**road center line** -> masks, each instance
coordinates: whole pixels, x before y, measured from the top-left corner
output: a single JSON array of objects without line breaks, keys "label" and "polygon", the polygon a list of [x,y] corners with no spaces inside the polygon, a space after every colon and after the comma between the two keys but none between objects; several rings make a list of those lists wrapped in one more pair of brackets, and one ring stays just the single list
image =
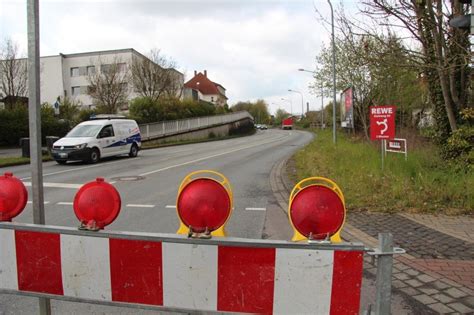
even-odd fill
[{"label": "road center line", "polygon": [[[32,201],[27,201],[27,204],[31,204],[34,202]],[[51,202],[47,201],[44,201],[44,204],[48,204]]]},{"label": "road center line", "polygon": [[250,208],[245,208],[245,210],[254,211],[266,211],[266,208],[256,208],[248,207]]},{"label": "road center line", "polygon": [[176,208],[176,205],[166,205],[165,208],[174,208],[172,209]]},{"label": "road center line", "polygon": [[[83,185],[84,184],[79,184],[61,183],[54,183],[44,182],[42,187],[57,188],[78,189],[82,187]],[[29,187],[33,186],[31,182],[24,182],[25,186]]]},{"label": "road center line", "polygon": [[58,202],[57,205],[73,205],[73,202]]},{"label": "road center line", "polygon": [[148,172],[139,175],[142,176],[147,176],[156,173],[160,172],[174,168],[198,162],[209,159],[228,154],[236,152],[255,147],[260,146],[274,142],[280,141],[281,139],[286,137],[280,137],[278,138],[273,140],[244,147],[227,151],[220,153],[193,160],[179,164],[177,164],[166,167]]},{"label": "road center line", "polygon": [[155,207],[155,205],[147,204],[127,204],[126,207],[143,208],[151,208]]}]

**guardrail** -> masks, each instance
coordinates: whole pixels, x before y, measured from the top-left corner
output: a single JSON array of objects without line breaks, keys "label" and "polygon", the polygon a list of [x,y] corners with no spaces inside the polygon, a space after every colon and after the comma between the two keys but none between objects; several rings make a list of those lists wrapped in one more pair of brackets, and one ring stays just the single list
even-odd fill
[{"label": "guardrail", "polygon": [[241,111],[233,113],[220,115],[208,116],[177,120],[168,121],[164,121],[139,125],[142,138],[142,140],[149,140],[165,136],[188,132],[191,131],[229,123],[241,120],[246,118],[253,119],[253,117],[246,111]]}]

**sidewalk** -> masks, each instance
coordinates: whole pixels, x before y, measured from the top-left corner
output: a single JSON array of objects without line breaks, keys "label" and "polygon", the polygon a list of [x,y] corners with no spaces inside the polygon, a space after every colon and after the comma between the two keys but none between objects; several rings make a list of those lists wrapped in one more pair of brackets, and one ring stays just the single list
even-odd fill
[{"label": "sidewalk", "polygon": [[0,148],[0,158],[15,157],[21,157],[22,155],[22,153],[21,148]]},{"label": "sidewalk", "polygon": [[[465,216],[461,217],[436,216],[430,215],[387,214],[363,212],[353,212],[348,214],[348,219],[342,234],[344,239],[348,241],[359,241],[371,247],[377,247],[377,236],[379,232],[389,232],[393,234],[394,244],[405,249],[407,254],[395,256],[392,284],[394,290],[399,290],[424,305],[429,309],[440,314],[474,314],[474,240],[468,236],[474,234],[474,218]],[[376,270],[370,257],[365,257],[366,270],[374,276]]]}]

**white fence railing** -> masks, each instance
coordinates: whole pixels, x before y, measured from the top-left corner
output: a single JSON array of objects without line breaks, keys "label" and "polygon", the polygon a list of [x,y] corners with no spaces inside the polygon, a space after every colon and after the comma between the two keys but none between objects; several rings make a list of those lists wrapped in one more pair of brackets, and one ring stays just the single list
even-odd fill
[{"label": "white fence railing", "polygon": [[212,126],[225,124],[241,120],[247,118],[254,119],[247,111],[241,111],[233,113],[220,115],[199,117],[186,119],[168,121],[164,121],[139,125],[142,140],[148,140],[161,137],[207,128]]}]

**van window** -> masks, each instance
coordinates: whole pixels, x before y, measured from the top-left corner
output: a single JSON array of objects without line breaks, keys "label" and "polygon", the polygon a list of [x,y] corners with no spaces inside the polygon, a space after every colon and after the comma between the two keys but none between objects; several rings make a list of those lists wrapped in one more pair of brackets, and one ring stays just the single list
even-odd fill
[{"label": "van window", "polygon": [[66,136],[67,137],[92,137],[96,136],[101,126],[99,125],[78,125],[72,129]]},{"label": "van window", "polygon": [[113,137],[114,135],[114,131],[112,125],[107,125],[103,127],[98,136],[98,138],[102,138]]}]

